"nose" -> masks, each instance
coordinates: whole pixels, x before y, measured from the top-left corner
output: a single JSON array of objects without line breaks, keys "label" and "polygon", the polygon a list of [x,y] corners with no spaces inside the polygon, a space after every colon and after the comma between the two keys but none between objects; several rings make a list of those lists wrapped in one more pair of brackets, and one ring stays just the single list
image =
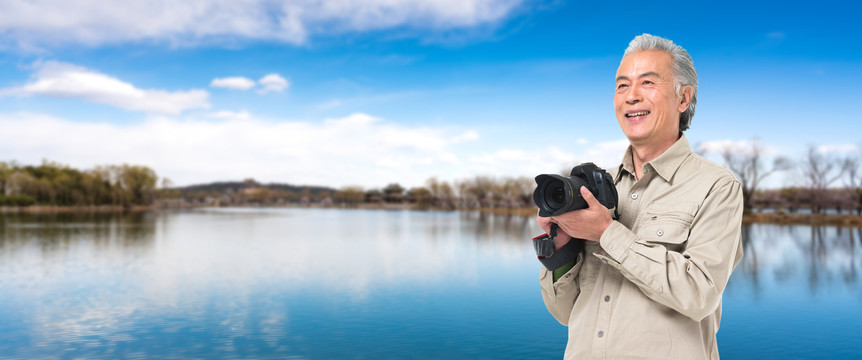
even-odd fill
[{"label": "nose", "polygon": [[625,100],[627,104],[631,105],[639,102],[643,100],[640,93],[640,89],[639,85],[635,84],[632,84],[630,89],[629,90],[626,94]]}]

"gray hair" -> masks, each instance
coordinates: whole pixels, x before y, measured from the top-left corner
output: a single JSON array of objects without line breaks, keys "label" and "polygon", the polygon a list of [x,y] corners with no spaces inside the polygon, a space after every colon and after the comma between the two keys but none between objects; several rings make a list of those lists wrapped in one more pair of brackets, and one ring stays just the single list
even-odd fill
[{"label": "gray hair", "polygon": [[681,132],[689,128],[694,114],[697,101],[698,81],[697,72],[690,56],[686,50],[680,46],[675,44],[670,40],[645,33],[634,38],[630,43],[624,54],[623,58],[632,53],[639,51],[654,50],[666,52],[672,56],[672,68],[674,80],[675,91],[678,95],[681,88],[686,85],[691,86],[693,90],[691,100],[689,106],[680,116],[679,128]]}]

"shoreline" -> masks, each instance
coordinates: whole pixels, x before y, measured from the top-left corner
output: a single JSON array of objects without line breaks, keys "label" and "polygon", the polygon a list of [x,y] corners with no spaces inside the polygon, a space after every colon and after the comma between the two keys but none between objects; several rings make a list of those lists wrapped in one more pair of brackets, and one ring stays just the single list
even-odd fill
[{"label": "shoreline", "polygon": [[743,224],[760,223],[779,224],[824,225],[862,227],[862,215],[838,214],[810,214],[788,213],[751,213],[743,216]]},{"label": "shoreline", "polygon": [[[51,206],[35,205],[23,207],[9,206],[0,206],[0,215],[13,214],[42,214],[65,213],[132,213],[167,210],[190,209],[213,207],[256,208],[294,208],[391,210],[438,211],[482,212],[502,215],[535,216],[536,208],[521,208],[517,209],[499,208],[446,209],[434,208],[423,208],[408,204],[369,204],[346,206],[331,206],[287,204],[285,205],[267,205],[263,206],[247,205],[230,205],[226,206],[208,205],[176,205],[166,206],[160,205],[138,206],[117,206],[111,205],[89,206]],[[764,223],[770,224],[825,225],[862,227],[862,215],[840,214],[771,213],[763,213],[754,212],[743,215],[743,224]]]},{"label": "shoreline", "polygon": [[19,213],[28,214],[70,213],[111,213],[134,212],[143,212],[161,209],[161,207],[153,205],[145,206],[124,206],[110,205],[88,206],[58,206],[32,205],[23,207],[15,206],[0,206],[0,214],[15,214]]}]

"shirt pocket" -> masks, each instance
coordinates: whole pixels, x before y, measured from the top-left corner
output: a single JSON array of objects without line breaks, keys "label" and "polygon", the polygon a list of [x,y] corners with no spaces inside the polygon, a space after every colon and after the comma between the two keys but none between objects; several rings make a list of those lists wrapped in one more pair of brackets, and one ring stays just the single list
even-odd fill
[{"label": "shirt pocket", "polygon": [[654,203],[649,205],[645,212],[637,233],[640,239],[646,243],[651,243],[664,246],[667,250],[681,252],[684,247],[689,235],[689,233],[697,208],[696,204],[689,203],[661,204]]}]

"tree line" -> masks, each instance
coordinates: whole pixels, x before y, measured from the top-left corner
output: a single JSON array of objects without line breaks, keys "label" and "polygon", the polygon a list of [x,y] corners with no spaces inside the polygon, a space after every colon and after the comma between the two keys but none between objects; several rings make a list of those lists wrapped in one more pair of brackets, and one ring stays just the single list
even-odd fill
[{"label": "tree line", "polygon": [[[117,206],[150,205],[178,206],[191,205],[284,205],[288,204],[334,206],[382,205],[406,205],[426,209],[470,209],[483,208],[518,209],[535,208],[531,197],[536,184],[531,177],[495,177],[482,175],[450,182],[431,177],[421,186],[406,188],[394,181],[383,188],[366,189],[359,186],[348,186],[337,189],[320,186],[296,186],[284,184],[262,184],[250,178],[240,182],[221,182],[183,187],[173,187],[168,179],[162,179],[160,188],[157,173],[148,167],[127,164],[100,166],[84,171],[46,160],[37,166],[19,164],[15,162],[0,162],[0,206],[56,205],[72,206],[112,205]],[[862,213],[862,175],[860,171],[862,147],[858,153],[844,156],[827,155],[810,145],[804,157],[794,161],[781,155],[767,162],[764,148],[758,141],[750,141],[745,148],[733,147],[711,151],[721,156],[725,166],[740,179],[746,212],[767,210],[793,212],[804,210],[814,213],[829,211]],[[793,178],[796,185],[777,189],[761,189],[765,178],[782,172]],[[568,169],[562,169],[561,174],[568,175]]]},{"label": "tree line", "polygon": [[494,178],[489,176],[477,176],[471,179],[450,183],[433,178],[429,179],[424,186],[406,188],[397,183],[391,183],[384,187],[368,189],[358,186],[346,186],[339,189],[308,186],[292,186],[281,184],[262,184],[250,178],[242,182],[225,182],[162,190],[162,201],[168,205],[280,205],[287,204],[335,206],[384,205],[413,205],[419,208],[453,209],[481,208],[528,208],[532,206],[532,192],[535,184],[531,178],[521,177]]},{"label": "tree line", "polygon": [[[765,160],[766,149],[758,140],[748,141],[742,148],[728,146],[721,149],[703,152],[717,153],[723,160],[724,166],[736,175],[742,186],[745,211],[750,212],[757,209],[771,209],[779,211],[795,212],[801,209],[807,209],[814,213],[820,213],[829,210],[854,212],[862,216],[862,143],[857,147],[857,152],[844,155],[819,151],[815,145],[809,145],[804,156],[795,160],[782,156],[775,157],[770,161]],[[782,172],[789,176],[796,185],[779,189],[762,190],[761,187],[766,178]]]},{"label": "tree line", "polygon": [[413,204],[419,208],[432,208],[452,210],[459,209],[494,208],[517,209],[533,207],[532,194],[536,184],[531,177],[503,177],[499,178],[481,175],[451,183],[434,178],[427,179],[425,186],[414,187],[407,189],[396,183],[392,183],[381,189],[364,190],[358,186],[345,187],[335,192],[334,199],[338,203],[350,205],[365,203],[408,203]]},{"label": "tree line", "polygon": [[66,206],[94,206],[109,205],[118,206],[151,205],[159,195],[156,186],[159,178],[153,170],[147,167],[128,164],[100,166],[84,171],[50,161],[44,160],[41,165],[22,165],[15,162],[0,162],[0,205],[11,206],[47,205]]}]

